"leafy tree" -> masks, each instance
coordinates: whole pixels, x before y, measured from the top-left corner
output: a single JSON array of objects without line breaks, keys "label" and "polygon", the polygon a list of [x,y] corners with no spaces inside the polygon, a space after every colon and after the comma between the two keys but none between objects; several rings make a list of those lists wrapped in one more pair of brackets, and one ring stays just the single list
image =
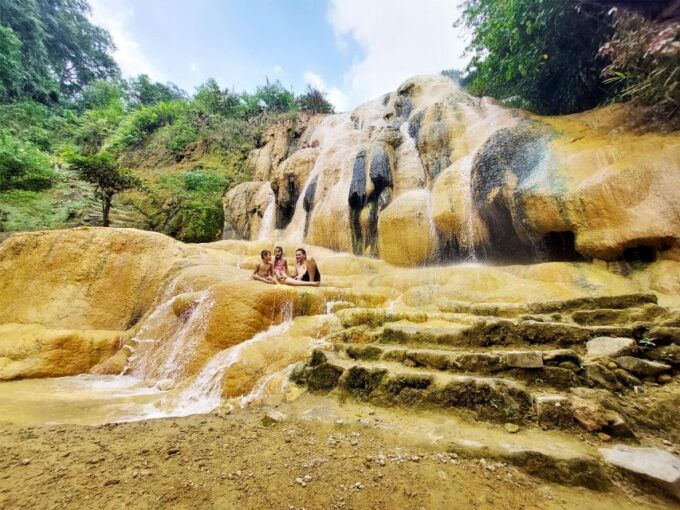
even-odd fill
[{"label": "leafy tree", "polygon": [[240,114],[239,109],[240,99],[238,95],[233,93],[227,89],[222,90],[214,79],[211,78],[203,84],[198,87],[192,102],[193,109],[203,115],[220,115],[226,117],[234,117]]},{"label": "leafy tree", "polygon": [[322,113],[327,114],[334,113],[334,109],[331,103],[327,100],[325,92],[320,90],[315,87],[308,85],[307,92],[297,97],[297,104],[300,110],[315,113]]},{"label": "leafy tree", "polygon": [[87,154],[95,154],[101,149],[105,142],[118,127],[125,115],[125,105],[123,83],[116,81],[97,80],[85,88],[76,100],[71,104],[76,112],[66,111],[72,141],[80,147],[81,151]]},{"label": "leafy tree", "polygon": [[21,42],[14,34],[12,28],[0,26],[0,100],[5,101],[10,97],[16,94],[20,84],[21,76]]},{"label": "leafy tree", "polygon": [[20,189],[36,191],[50,187],[56,176],[50,167],[50,159],[33,144],[20,140],[5,132],[0,131],[0,190]]},{"label": "leafy tree", "polygon": [[126,82],[115,80],[102,80],[100,79],[93,82],[83,89],[77,98],[73,101],[72,106],[77,112],[82,112],[91,109],[109,107],[112,103],[117,103],[123,106],[126,99]]},{"label": "leafy tree", "polygon": [[464,82],[473,94],[490,95],[515,106],[525,107],[542,114],[569,113],[593,107],[604,99],[607,93],[600,73],[607,63],[605,59],[597,57],[598,50],[611,36],[613,30],[611,20],[605,8],[593,5],[581,5],[570,0],[464,0],[462,18],[457,23],[465,26],[473,32],[468,51],[472,56]]},{"label": "leafy tree", "polygon": [[257,87],[255,95],[264,110],[275,113],[282,113],[297,110],[294,93],[286,89],[279,81],[271,82],[267,79],[265,85]]},{"label": "leafy tree", "polygon": [[166,84],[151,81],[148,75],[142,74],[137,77],[132,79],[127,82],[128,98],[130,105],[133,109],[139,108],[145,106],[151,106],[161,102],[165,102],[186,99],[186,93],[176,85],[170,82]]},{"label": "leafy tree", "polygon": [[113,197],[117,194],[125,191],[142,188],[142,184],[139,178],[128,169],[122,168],[110,153],[103,152],[96,155],[71,154],[68,159],[71,166],[79,175],[82,179],[95,185],[96,189],[95,195],[102,203],[103,224],[104,228],[110,226],[109,214]]},{"label": "leafy tree", "polygon": [[55,102],[58,98],[58,92],[68,95],[74,94],[96,79],[118,76],[119,70],[111,54],[114,47],[108,32],[91,24],[88,18],[90,8],[86,0],[3,0],[0,4],[0,26],[11,28],[21,43],[21,54],[22,74],[19,86],[19,95],[36,99],[43,102]]}]

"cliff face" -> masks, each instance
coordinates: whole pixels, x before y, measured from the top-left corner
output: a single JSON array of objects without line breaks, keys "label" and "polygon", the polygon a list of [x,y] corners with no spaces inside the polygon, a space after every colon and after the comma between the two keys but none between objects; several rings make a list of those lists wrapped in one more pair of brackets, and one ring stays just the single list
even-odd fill
[{"label": "cliff face", "polygon": [[226,238],[279,238],[377,257],[398,265],[415,265],[443,261],[490,261],[503,263],[591,259],[678,259],[678,233],[680,229],[680,134],[632,134],[625,129],[628,112],[624,106],[614,106],[570,116],[542,117],[498,105],[488,98],[477,99],[463,92],[456,83],[443,76],[422,76],[409,79],[394,92],[357,108],[351,113],[286,121],[271,129],[262,148],[254,150],[249,160],[257,182],[240,185],[224,197]]}]

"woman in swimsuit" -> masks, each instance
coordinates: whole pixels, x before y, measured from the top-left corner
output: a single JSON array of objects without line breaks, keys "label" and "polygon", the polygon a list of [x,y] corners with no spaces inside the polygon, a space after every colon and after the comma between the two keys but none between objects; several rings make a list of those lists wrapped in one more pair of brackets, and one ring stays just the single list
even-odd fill
[{"label": "woman in swimsuit", "polygon": [[279,282],[284,284],[296,286],[320,286],[320,273],[314,259],[312,258],[307,259],[306,251],[302,248],[298,248],[295,253],[296,262],[295,275],[292,277],[284,276],[279,279]]}]

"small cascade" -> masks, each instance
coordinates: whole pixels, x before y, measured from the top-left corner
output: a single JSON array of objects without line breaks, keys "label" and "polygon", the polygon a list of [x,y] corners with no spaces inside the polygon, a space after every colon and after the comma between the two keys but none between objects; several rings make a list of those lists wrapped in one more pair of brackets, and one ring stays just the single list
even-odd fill
[{"label": "small cascade", "polygon": [[476,250],[476,245],[474,219],[474,204],[472,184],[472,167],[473,155],[469,155],[463,160],[461,165],[464,191],[463,195],[466,201],[465,212],[465,220],[461,226],[461,230],[458,234],[459,243],[467,248],[467,261],[474,263],[478,262]]},{"label": "small cascade", "polygon": [[265,240],[272,239],[274,235],[274,230],[276,218],[276,201],[274,193],[270,189],[267,199],[267,205],[264,214],[263,214],[261,226],[258,238],[260,240]]},{"label": "small cascade", "polygon": [[146,380],[169,380],[176,384],[180,380],[200,341],[206,333],[208,317],[214,304],[208,291],[202,291],[176,316],[174,309],[178,300],[186,299],[186,295],[178,295],[164,303],[153,312],[132,342],[137,344],[128,360],[125,373]]},{"label": "small cascade", "polygon": [[253,345],[264,341],[272,337],[285,333],[292,324],[292,319],[283,323],[273,326],[266,330],[257,334],[248,340],[224,350],[215,355],[203,368],[193,382],[176,397],[170,404],[174,408],[170,415],[177,416],[183,416],[191,414],[206,413],[211,411],[220,405],[222,400],[222,382],[230,367],[242,359],[243,350]]},{"label": "small cascade", "polygon": [[239,398],[239,407],[243,408],[253,403],[261,402],[267,398],[276,397],[282,397],[286,389],[289,380],[288,376],[296,364],[291,364],[282,370],[266,376],[262,377],[251,392]]}]

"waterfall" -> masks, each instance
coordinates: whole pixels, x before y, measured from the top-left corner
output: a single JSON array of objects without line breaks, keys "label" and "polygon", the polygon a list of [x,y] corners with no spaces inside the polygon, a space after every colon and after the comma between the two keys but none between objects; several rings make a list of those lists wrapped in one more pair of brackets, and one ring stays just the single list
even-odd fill
[{"label": "waterfall", "polygon": [[276,215],[276,201],[274,193],[270,189],[267,199],[267,205],[264,214],[263,214],[261,226],[258,238],[260,240],[268,240],[273,238]]},{"label": "waterfall", "polygon": [[177,316],[172,308],[178,299],[186,299],[186,294],[177,295],[164,303],[152,313],[132,342],[135,346],[126,366],[126,373],[143,379],[170,380],[175,384],[180,380],[198,345],[205,335],[209,315],[214,303],[208,291],[203,291]]},{"label": "waterfall", "polygon": [[250,339],[220,352],[211,358],[191,384],[179,394],[174,403],[172,415],[177,416],[210,412],[221,404],[222,390],[222,382],[230,367],[242,359],[243,350],[248,347],[284,333],[291,327],[292,319],[283,323],[273,326],[266,330],[257,334]]},{"label": "waterfall", "polygon": [[459,242],[467,247],[468,251],[467,261],[475,263],[478,262],[475,245],[474,209],[475,207],[473,196],[472,181],[472,166],[473,155],[469,155],[462,159],[461,167],[464,191],[463,195],[466,201],[465,210],[465,220],[461,224],[461,228],[458,234]]}]

